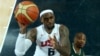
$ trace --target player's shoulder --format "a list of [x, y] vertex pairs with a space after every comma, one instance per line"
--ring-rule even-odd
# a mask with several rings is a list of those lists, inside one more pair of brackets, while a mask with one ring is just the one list
[[37, 33], [37, 27], [39, 26], [32, 28], [27, 31], [30, 33]]
[[68, 29], [68, 27], [66, 25], [60, 24], [60, 29]]
[[28, 32], [31, 33], [36, 33], [37, 31], [37, 29], [35, 28], [30, 29]]
[[36, 28], [33, 28], [29, 30], [28, 31], [26, 36], [29, 38], [34, 37], [32, 36], [36, 36], [37, 32]]

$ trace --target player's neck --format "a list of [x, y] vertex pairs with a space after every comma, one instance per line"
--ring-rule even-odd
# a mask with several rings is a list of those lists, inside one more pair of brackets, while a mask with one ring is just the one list
[[77, 53], [79, 53], [81, 49], [82, 48], [78, 48], [74, 43], [74, 46], [73, 46], [75, 50], [73, 50]]
[[54, 26], [50, 28], [44, 26], [45, 29], [48, 34], [50, 34], [52, 31], [54, 27]]

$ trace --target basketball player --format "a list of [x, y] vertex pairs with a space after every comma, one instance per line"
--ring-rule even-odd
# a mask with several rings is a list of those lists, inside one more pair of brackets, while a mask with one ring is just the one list
[[23, 56], [25, 53], [29, 48], [29, 47], [33, 44], [31, 43], [36, 41], [37, 45], [36, 46], [35, 54], [32, 56], [69, 56], [70, 54], [70, 46], [69, 35], [69, 31], [67, 27], [63, 25], [59, 24], [57, 24], [55, 23], [55, 19], [54, 12], [50, 9], [46, 9], [48, 10], [43, 10], [40, 14], [40, 19], [43, 24], [42, 24], [39, 26], [35, 28], [34, 28], [27, 33], [27, 25], [25, 25], [18, 23], [20, 28], [20, 31], [16, 42], [15, 51], [16, 56]]
[[80, 32], [76, 33], [76, 34], [74, 38], [74, 42], [71, 47], [71, 55], [69, 56], [85, 56], [84, 51], [82, 49], [84, 46], [86, 42], [86, 35], [84, 33]]

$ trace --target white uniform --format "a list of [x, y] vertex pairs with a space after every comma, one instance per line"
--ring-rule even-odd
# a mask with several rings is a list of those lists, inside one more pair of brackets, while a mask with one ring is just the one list
[[[44, 26], [45, 25], [41, 25], [36, 28], [37, 30], [37, 36], [36, 40], [37, 38], [36, 42], [37, 44], [35, 54], [32, 56], [60, 56], [59, 52], [58, 51], [53, 49], [51, 43], [50, 45], [50, 41], [49, 37], [53, 37], [52, 38], [55, 36], [58, 42], [60, 41], [60, 37], [59, 30], [60, 25], [59, 24], [55, 24], [55, 25], [51, 33], [49, 34], [45, 31]], [[25, 38], [26, 34], [23, 34], [19, 33], [16, 43], [15, 48], [15, 52], [16, 56], [21, 56], [25, 55], [26, 52], [32, 44], [31, 40], [29, 39], [27, 39]]]
[[34, 56], [60, 56], [59, 52], [57, 50], [53, 49], [51, 44], [50, 43], [49, 37], [53, 38], [54, 36], [55, 35], [58, 42], [60, 41], [60, 37], [59, 30], [60, 25], [59, 24], [55, 24], [54, 28], [50, 34], [47, 33], [44, 28], [44, 25], [41, 25], [36, 28], [37, 30], [37, 37], [36, 44], [37, 42], [36, 50]]

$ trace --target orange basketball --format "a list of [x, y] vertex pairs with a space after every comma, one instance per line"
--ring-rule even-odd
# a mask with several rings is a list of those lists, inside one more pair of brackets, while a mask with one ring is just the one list
[[14, 11], [15, 17], [17, 21], [23, 24], [29, 24], [34, 22], [34, 20], [35, 22], [39, 14], [39, 10], [36, 4], [31, 1], [23, 1], [19, 3], [16, 7]]

